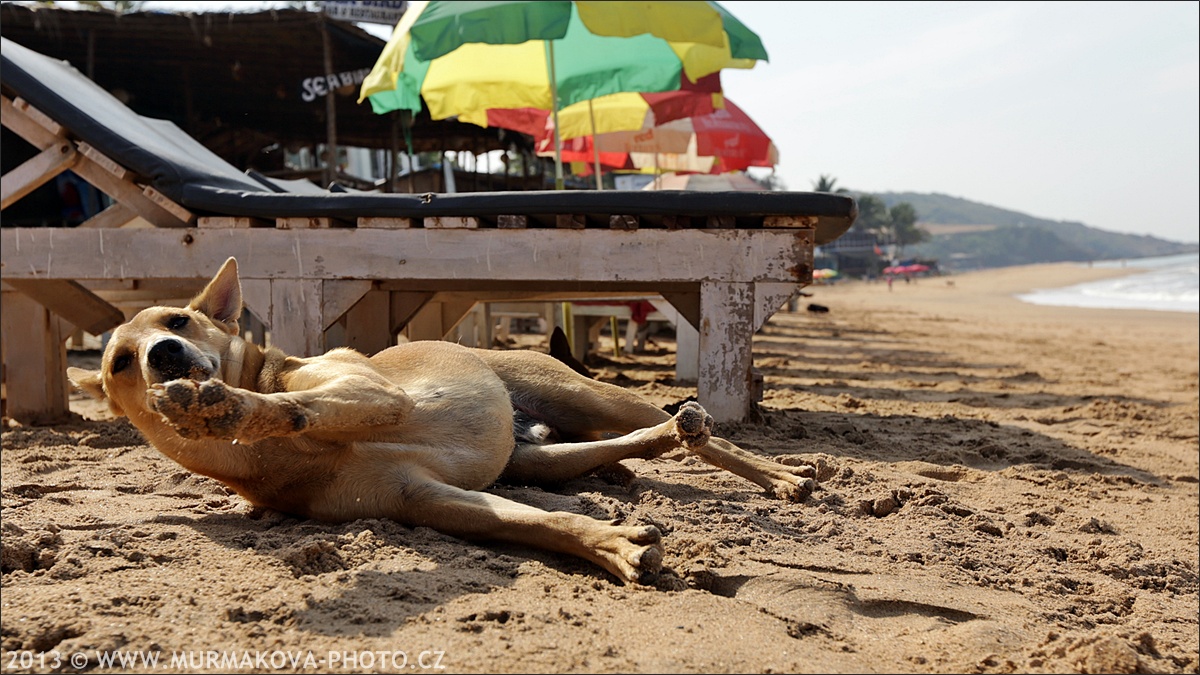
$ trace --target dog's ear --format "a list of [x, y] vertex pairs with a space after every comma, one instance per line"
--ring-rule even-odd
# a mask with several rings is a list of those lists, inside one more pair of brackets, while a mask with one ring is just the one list
[[225, 328], [232, 334], [237, 334], [239, 330], [238, 322], [243, 308], [243, 299], [237, 267], [236, 258], [230, 257], [200, 294], [191, 301], [189, 307], [202, 313]]
[[90, 370], [74, 367], [67, 367], [67, 375], [70, 382], [85, 393], [100, 401], [106, 401], [114, 415], [123, 416], [123, 411], [120, 406], [106, 396], [103, 386], [103, 382], [100, 372], [95, 370]]
[[106, 397], [103, 387], [102, 379], [99, 371], [93, 370], [88, 370], [76, 367], [67, 367], [67, 375], [70, 382], [85, 393], [98, 400], [104, 400]]

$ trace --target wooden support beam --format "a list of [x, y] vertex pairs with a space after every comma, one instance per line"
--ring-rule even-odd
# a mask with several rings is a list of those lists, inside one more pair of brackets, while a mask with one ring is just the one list
[[[347, 311], [358, 303], [373, 287], [373, 282], [368, 280], [325, 280], [323, 284], [321, 313], [323, 317], [323, 327], [326, 329], [343, 316]], [[386, 312], [380, 316], [381, 323], [386, 324]]]
[[676, 344], [676, 354], [675, 377], [678, 384], [696, 385], [699, 380], [699, 331], [687, 321], [678, 321], [675, 326]]
[[475, 304], [475, 300], [471, 298], [455, 297], [448, 297], [444, 299], [435, 297], [434, 301], [441, 305], [441, 333], [438, 338], [446, 338], [463, 320], [471, 311]]
[[166, 209], [144, 193], [142, 188], [134, 182], [134, 174], [85, 143], [80, 142], [77, 147], [83, 156], [73, 168], [74, 172], [98, 189], [129, 208], [156, 227], [170, 228], [187, 227], [191, 222], [179, 218], [171, 211]]
[[268, 220], [260, 218], [239, 216], [234, 217], [228, 216], [205, 216], [197, 219], [197, 226], [201, 228], [224, 229], [237, 229], [262, 228], [275, 227], [274, 223]]
[[39, 150], [66, 139], [66, 132], [61, 126], [22, 99], [9, 99], [3, 96], [0, 105], [0, 122]]
[[352, 228], [353, 224], [339, 219], [328, 217], [283, 217], [275, 219], [275, 225], [276, 229], [293, 230], [316, 229], [345, 228]]
[[558, 214], [556, 217], [556, 227], [562, 229], [584, 229], [586, 226], [586, 216], [583, 214]]
[[202, 289], [203, 283], [195, 287], [178, 287], [174, 289], [152, 289], [96, 291], [97, 295], [110, 304], [120, 308], [124, 311], [125, 306], [135, 304], [142, 306], [184, 306]]
[[66, 362], [64, 326], [60, 319], [38, 302], [20, 292], [6, 291], [0, 293], [0, 330], [4, 338], [1, 343], [5, 391], [7, 396], [5, 413], [11, 418], [27, 424], [49, 424], [64, 421], [69, 418], [68, 387], [65, 375]]
[[413, 218], [383, 217], [359, 217], [356, 225], [361, 228], [390, 229], [408, 229], [413, 227]]
[[423, 224], [425, 228], [438, 229], [477, 229], [479, 226], [479, 218], [475, 217], [464, 217], [440, 216], [438, 217], [428, 217], [423, 219]]
[[369, 355], [375, 354], [395, 344], [395, 335], [391, 332], [388, 318], [389, 314], [389, 292], [384, 291], [370, 290], [342, 316], [344, 332], [344, 345]]
[[610, 229], [631, 231], [638, 229], [640, 220], [638, 216], [634, 215], [610, 215]]
[[57, 279], [46, 280], [4, 279], [7, 284], [78, 327], [90, 333], [98, 335], [119, 325], [125, 320], [122, 312], [76, 281]]
[[749, 415], [752, 403], [751, 380], [752, 355], [751, 346], [753, 332], [748, 329], [754, 319], [754, 289], [752, 283], [702, 282], [700, 294], [701, 318], [699, 330], [699, 355], [698, 400], [718, 423], [742, 421]]
[[146, 197], [182, 222], [190, 225], [194, 223], [196, 219], [195, 214], [173, 201], [151, 186], [145, 186], [142, 191]]
[[442, 327], [442, 312], [441, 303], [431, 301], [420, 308], [406, 323], [404, 333], [409, 341], [430, 340], [440, 340], [444, 334]]
[[389, 327], [392, 334], [400, 332], [413, 318], [434, 296], [433, 292], [418, 291], [414, 292], [404, 291], [391, 291], [389, 306]]
[[700, 324], [700, 297], [698, 292], [662, 292], [661, 294], [679, 313], [681, 317], [691, 324], [693, 328], [698, 328]]
[[136, 179], [136, 174], [122, 165], [108, 157], [92, 146], [85, 142], [80, 142], [79, 147], [82, 154], [97, 165], [97, 166], [120, 180], [127, 181], [132, 181]]
[[497, 227], [501, 229], [526, 229], [528, 226], [528, 217], [524, 215], [500, 215], [497, 219]]
[[736, 227], [736, 218], [731, 215], [709, 215], [706, 220], [706, 227], [713, 229], [731, 229]]
[[624, 232], [605, 229], [577, 230], [533, 229], [499, 232], [493, 229], [324, 230], [230, 229], [121, 229], [3, 228], [0, 232], [0, 257], [6, 278], [120, 279], [136, 271], [137, 279], [209, 278], [230, 255], [238, 258], [241, 278], [373, 279], [383, 281], [430, 282], [430, 290], [442, 290], [449, 284], [472, 280], [500, 291], [510, 282], [533, 284], [615, 283], [647, 290], [700, 280], [800, 282], [811, 261], [811, 230], [687, 230], [641, 229], [635, 238]]
[[607, 320], [607, 316], [586, 315], [571, 313], [572, 328], [570, 344], [572, 355], [581, 362], [585, 361], [587, 355], [594, 341], [592, 332]]
[[670, 230], [686, 229], [691, 227], [691, 216], [669, 214], [663, 216], [663, 226]]
[[60, 142], [48, 146], [39, 153], [4, 175], [0, 181], [0, 209], [5, 209], [72, 166], [76, 163], [78, 156], [73, 146], [67, 142]]
[[752, 324], [752, 330], [756, 332], [792, 297], [800, 290], [801, 286], [796, 284], [761, 282], [755, 284], [754, 320]]
[[96, 228], [113, 229], [122, 227], [139, 217], [132, 209], [118, 202], [114, 203], [82, 223], [77, 227], [84, 228]]

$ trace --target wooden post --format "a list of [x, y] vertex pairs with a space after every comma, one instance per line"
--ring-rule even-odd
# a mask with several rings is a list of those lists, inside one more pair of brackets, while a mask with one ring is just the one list
[[[337, 176], [337, 156], [338, 152], [335, 90], [330, 86], [326, 98], [326, 118], [327, 144], [326, 151], [328, 155], [325, 173], [325, 186], [327, 189]], [[322, 39], [324, 71], [323, 75], [327, 77], [334, 74], [332, 60], [332, 51], [327, 20], [322, 15], [319, 20], [319, 25]]]
[[676, 354], [675, 377], [677, 384], [695, 385], [699, 380], [699, 361], [698, 357], [699, 343], [699, 334], [696, 328], [681, 315], [675, 325], [676, 341]]
[[8, 396], [6, 411], [8, 416], [23, 423], [46, 424], [64, 421], [69, 417], [68, 396], [69, 391], [65, 375], [66, 362], [65, 337], [62, 323], [57, 316], [21, 292], [7, 291], [0, 294], [0, 320], [4, 337], [3, 354], [6, 392]]
[[323, 282], [318, 279], [271, 279], [271, 344], [290, 355], [299, 356], [316, 356], [325, 351], [322, 309]]
[[746, 419], [751, 409], [752, 324], [754, 317], [754, 288], [752, 283], [736, 282], [707, 282], [702, 282], [700, 295], [699, 366], [698, 400], [718, 422], [734, 422]]

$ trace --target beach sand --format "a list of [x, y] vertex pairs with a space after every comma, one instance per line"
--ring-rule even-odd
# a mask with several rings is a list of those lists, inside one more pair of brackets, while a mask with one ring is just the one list
[[[1014, 300], [1013, 292], [1069, 285], [1127, 272], [1062, 264], [995, 270], [888, 285], [856, 282], [814, 287], [795, 313], [779, 312], [755, 339], [755, 361], [767, 384], [759, 422], [721, 426], [718, 433], [784, 463], [816, 464], [820, 488], [803, 505], [776, 502], [749, 483], [678, 453], [654, 461], [625, 461], [635, 478], [608, 471], [549, 489], [503, 485], [494, 492], [543, 507], [659, 526], [665, 534], [667, 569], [656, 587], [625, 587], [586, 562], [513, 545], [474, 543], [377, 519], [330, 525], [252, 509], [217, 482], [189, 474], [141, 442], [138, 432], [117, 419], [3, 433], [3, 671], [53, 671], [54, 659], [75, 657], [88, 671], [376, 672], [436, 668], [451, 672], [1188, 672], [1200, 671], [1198, 627], [1198, 380], [1199, 340], [1196, 314], [1041, 307]], [[670, 340], [656, 337], [649, 354], [606, 359], [598, 374], [666, 406], [695, 392], [674, 384]], [[162, 660], [157, 667], [101, 666], [97, 659], [115, 649]], [[829, 307], [825, 315], [804, 311], [808, 301]], [[104, 417], [77, 398], [78, 410]]]

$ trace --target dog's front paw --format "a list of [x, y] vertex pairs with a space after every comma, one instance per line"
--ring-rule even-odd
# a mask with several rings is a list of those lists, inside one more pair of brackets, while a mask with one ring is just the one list
[[239, 396], [220, 380], [207, 380], [203, 382], [192, 380], [174, 380], [165, 383], [151, 385], [148, 395], [150, 407], [161, 415], [180, 436], [190, 439], [212, 438], [229, 440], [235, 438], [245, 416], [246, 408]]
[[675, 433], [684, 446], [691, 449], [705, 447], [711, 437], [714, 420], [699, 403], [688, 401], [682, 404], [674, 419], [675, 427]]

